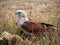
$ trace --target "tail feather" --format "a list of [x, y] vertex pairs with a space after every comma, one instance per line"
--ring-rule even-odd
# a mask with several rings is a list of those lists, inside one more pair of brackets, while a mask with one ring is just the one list
[[40, 24], [45, 25], [48, 27], [51, 26], [53, 27], [53, 25], [52, 24], [42, 23]]
[[57, 27], [53, 26], [52, 24], [42, 23], [41, 24], [46, 26], [47, 27], [54, 28], [52, 29], [57, 30]]

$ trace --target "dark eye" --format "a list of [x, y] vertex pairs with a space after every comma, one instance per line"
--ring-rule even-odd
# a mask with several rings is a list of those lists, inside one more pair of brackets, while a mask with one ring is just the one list
[[22, 12], [17, 12], [20, 13]]

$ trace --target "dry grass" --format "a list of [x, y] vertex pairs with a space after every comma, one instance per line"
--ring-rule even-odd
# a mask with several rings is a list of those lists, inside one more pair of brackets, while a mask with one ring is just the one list
[[[43, 22], [49, 23], [55, 25], [57, 28], [60, 23], [58, 23], [58, 20], [60, 16], [59, 10], [60, 12], [60, 8], [59, 3], [60, 5], [59, 0], [43, 0], [45, 1], [39, 0], [23, 0], [25, 1], [21, 0], [16, 1], [18, 0], [0, 0], [0, 35], [3, 31], [7, 31], [11, 33], [12, 34], [16, 34], [20, 36], [21, 37], [25, 38], [25, 40], [19, 44], [16, 45], [60, 45], [60, 26], [56, 32], [53, 32], [49, 31], [51, 32], [47, 32], [43, 33], [46, 35], [39, 34], [37, 34], [41, 36], [36, 37], [38, 36], [32, 35], [34, 37], [31, 37], [31, 40], [28, 40], [28, 37], [25, 37], [23, 33], [22, 37], [20, 34], [20, 28], [19, 30], [16, 24], [15, 25], [17, 17], [15, 14], [15, 11], [21, 9], [26, 11], [28, 15], [28, 17], [32, 18], [38, 21]], [[58, 25], [57, 26], [57, 24], [58, 24]]]

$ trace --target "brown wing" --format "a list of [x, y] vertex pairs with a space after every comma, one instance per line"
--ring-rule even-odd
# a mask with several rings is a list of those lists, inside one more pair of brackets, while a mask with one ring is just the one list
[[38, 22], [31, 20], [24, 22], [24, 24], [20, 26], [22, 26], [22, 29], [23, 27], [26, 31], [31, 32], [32, 32], [40, 30], [44, 30], [44, 27]]

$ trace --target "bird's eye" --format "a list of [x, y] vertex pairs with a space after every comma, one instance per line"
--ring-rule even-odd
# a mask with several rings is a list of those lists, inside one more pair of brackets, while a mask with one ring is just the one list
[[20, 13], [22, 12], [17, 12]]

